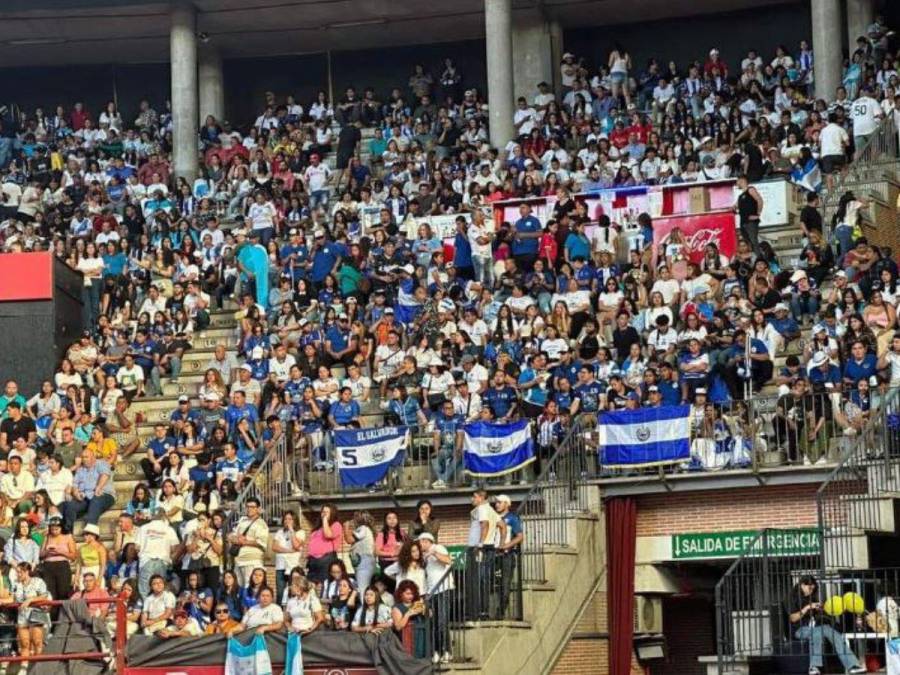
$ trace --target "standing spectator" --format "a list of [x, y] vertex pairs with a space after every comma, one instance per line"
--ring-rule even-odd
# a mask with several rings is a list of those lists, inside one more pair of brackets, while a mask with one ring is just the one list
[[157, 509], [154, 513], [152, 520], [139, 528], [136, 541], [139, 557], [139, 575], [138, 579], [139, 591], [142, 597], [146, 597], [150, 593], [154, 578], [158, 577], [162, 579], [169, 571], [179, 543], [177, 535], [168, 522], [163, 509]]
[[240, 586], [246, 586], [254, 569], [264, 566], [263, 560], [268, 546], [269, 528], [262, 515], [260, 501], [254, 497], [250, 497], [245, 504], [246, 512], [236, 525], [233, 532], [228, 535], [229, 551], [229, 556], [234, 566], [235, 575]]

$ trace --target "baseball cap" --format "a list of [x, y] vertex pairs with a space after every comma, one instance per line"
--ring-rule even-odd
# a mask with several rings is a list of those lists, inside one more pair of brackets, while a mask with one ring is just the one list
[[190, 398], [186, 395], [180, 395], [178, 399], [178, 403], [180, 404], [189, 403]]
[[510, 504], [512, 503], [510, 498], [508, 495], [504, 494], [496, 495], [495, 502], [501, 502], [505, 503]]
[[434, 535], [428, 532], [424, 532], [420, 534], [419, 534], [417, 538], [417, 541], [426, 540], [428, 540], [435, 543], [435, 539]]

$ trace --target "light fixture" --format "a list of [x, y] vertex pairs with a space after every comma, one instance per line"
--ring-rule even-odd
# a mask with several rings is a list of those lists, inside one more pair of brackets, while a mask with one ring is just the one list
[[386, 24], [388, 19], [381, 17], [379, 18], [368, 19], [353, 21], [339, 22], [326, 25], [326, 29], [338, 29], [355, 27]]
[[202, 32], [198, 32], [197, 37], [200, 42], [205, 43], [209, 42], [210, 37], [208, 33], [201, 31]]
[[658, 634], [657, 635], [635, 636], [633, 640], [633, 645], [637, 659], [642, 664], [648, 661], [652, 661], [665, 658], [666, 652], [666, 641], [664, 635]]

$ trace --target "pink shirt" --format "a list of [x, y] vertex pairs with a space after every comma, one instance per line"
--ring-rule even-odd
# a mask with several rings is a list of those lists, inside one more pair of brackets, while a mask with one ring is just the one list
[[376, 556], [384, 558], [396, 559], [402, 544], [397, 540], [394, 530], [388, 532], [386, 539], [383, 532], [379, 532], [376, 538]]
[[312, 532], [308, 541], [307, 548], [308, 557], [320, 558], [332, 552], [339, 552], [343, 539], [342, 525], [339, 523], [334, 523], [330, 525], [333, 536], [331, 539], [326, 538], [323, 529], [319, 528]]

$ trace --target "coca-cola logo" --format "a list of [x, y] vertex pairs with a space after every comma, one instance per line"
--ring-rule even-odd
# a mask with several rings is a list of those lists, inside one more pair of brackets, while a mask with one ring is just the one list
[[[719, 247], [720, 230], [713, 228], [702, 228], [690, 234], [685, 234], [685, 245], [689, 252], [693, 253], [698, 252], [703, 252], [708, 244], [714, 244]], [[661, 244], [665, 245], [669, 243], [672, 232], [671, 232], [662, 237]]]

